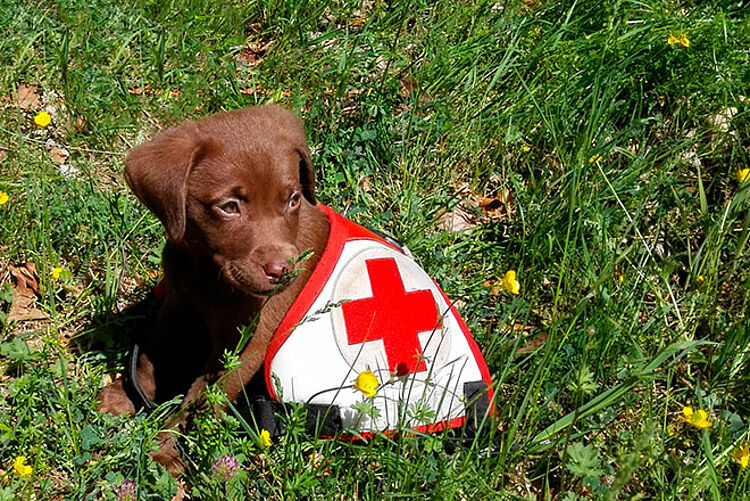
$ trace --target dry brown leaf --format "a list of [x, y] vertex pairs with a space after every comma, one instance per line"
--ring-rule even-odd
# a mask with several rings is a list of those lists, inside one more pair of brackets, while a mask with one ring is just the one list
[[32, 262], [27, 262], [22, 266], [16, 267], [11, 265], [9, 268], [13, 281], [13, 290], [11, 306], [8, 316], [8, 320], [21, 321], [45, 319], [49, 317], [43, 312], [34, 307], [36, 297], [40, 295], [40, 291], [38, 279], [36, 275], [35, 264]]
[[484, 288], [491, 288], [489, 295], [494, 296], [499, 295], [503, 289], [500, 280], [486, 280], [482, 283]]
[[62, 165], [66, 162], [70, 155], [66, 149], [54, 146], [50, 150], [50, 155], [53, 162], [58, 165]]
[[344, 98], [341, 102], [341, 113], [345, 115], [353, 114], [358, 110], [360, 101], [359, 97], [361, 93], [361, 89], [354, 88], [349, 90], [346, 94]]
[[372, 177], [368, 175], [366, 175], [359, 180], [358, 185], [359, 189], [364, 193], [368, 193], [373, 190], [372, 189], [373, 182], [372, 181]]
[[404, 98], [407, 98], [414, 92], [418, 89], [418, 84], [415, 78], [408, 76], [404, 76], [400, 78], [401, 89], [401, 93]]
[[87, 118], [81, 116], [77, 116], [70, 122], [70, 126], [74, 132], [79, 133], [86, 133], [90, 132], [90, 123]]
[[453, 211], [445, 211], [440, 217], [438, 221], [438, 227], [445, 231], [457, 232], [467, 230], [475, 227], [479, 224], [475, 215], [459, 204]]
[[509, 189], [506, 188], [500, 189], [496, 195], [492, 197], [479, 196], [476, 204], [492, 218], [498, 218], [507, 215], [512, 215], [512, 210], [513, 196]]
[[244, 66], [251, 69], [255, 68], [261, 64], [264, 61], [266, 52], [268, 51], [273, 44], [273, 41], [266, 42], [262, 41], [248, 41], [243, 47], [238, 56], [238, 61]]
[[[457, 192], [459, 203], [453, 211], [446, 211], [439, 217], [438, 226], [445, 231], [460, 231], [484, 224], [513, 216], [513, 196], [510, 189], [498, 187], [503, 181], [498, 178], [489, 178], [489, 185], [496, 194], [490, 197], [484, 196], [474, 191], [469, 184], [455, 179], [453, 184]], [[478, 212], [475, 207], [482, 209]]]
[[544, 345], [547, 340], [549, 336], [547, 333], [541, 333], [524, 345], [516, 350], [516, 354], [524, 354], [535, 350], [540, 347]]
[[24, 276], [27, 284], [31, 289], [33, 293], [37, 295], [41, 295], [41, 290], [38, 281], [36, 271], [36, 266], [34, 262], [29, 261], [20, 267], [16, 267], [10, 266], [12, 274], [14, 267], [18, 272], [18, 273]]
[[41, 96], [38, 86], [19, 84], [17, 92], [15, 96], [15, 104], [21, 108], [27, 110], [38, 108], [41, 103]]

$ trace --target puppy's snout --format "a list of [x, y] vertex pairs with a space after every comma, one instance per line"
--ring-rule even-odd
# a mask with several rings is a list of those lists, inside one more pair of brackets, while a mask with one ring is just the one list
[[267, 277], [270, 282], [275, 284], [279, 282], [284, 274], [288, 271], [288, 267], [285, 262], [281, 261], [271, 261], [264, 264], [263, 267], [265, 273]]

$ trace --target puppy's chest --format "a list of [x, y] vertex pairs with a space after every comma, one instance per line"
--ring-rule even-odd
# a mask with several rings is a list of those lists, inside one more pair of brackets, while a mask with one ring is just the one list
[[226, 302], [216, 298], [205, 297], [198, 301], [196, 307], [203, 322], [213, 345], [231, 349], [235, 347], [240, 339], [242, 329], [257, 325], [261, 313], [254, 302]]

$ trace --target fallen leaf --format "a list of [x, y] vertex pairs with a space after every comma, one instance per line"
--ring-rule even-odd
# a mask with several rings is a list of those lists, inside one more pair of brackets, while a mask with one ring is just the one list
[[504, 216], [512, 216], [512, 210], [513, 196], [509, 189], [505, 188], [499, 190], [495, 196], [491, 197], [480, 196], [476, 204], [491, 217], [494, 219]]
[[498, 295], [503, 289], [500, 280], [486, 280], [482, 283], [484, 288], [491, 288], [489, 295], [494, 296]]
[[373, 190], [372, 189], [372, 177], [368, 175], [366, 175], [359, 180], [358, 185], [359, 189], [364, 193], [368, 193]]
[[359, 107], [359, 96], [361, 93], [361, 89], [354, 88], [356, 89], [350, 89], [346, 94], [344, 98], [341, 102], [341, 110], [342, 114], [347, 115], [356, 112]]
[[70, 155], [68, 151], [64, 148], [59, 147], [54, 145], [50, 150], [50, 155], [53, 162], [58, 165], [64, 164]]
[[70, 123], [72, 130], [77, 133], [88, 133], [90, 130], [90, 123], [87, 118], [79, 115], [73, 119]]
[[28, 287], [30, 287], [33, 293], [37, 295], [41, 295], [41, 290], [39, 286], [38, 280], [36, 277], [36, 267], [34, 262], [29, 261], [20, 267], [10, 267], [12, 275], [14, 268], [21, 276], [22, 274]]
[[400, 78], [401, 89], [401, 93], [404, 98], [407, 98], [414, 92], [418, 89], [418, 84], [415, 78], [408, 76], [404, 76]]
[[29, 261], [22, 266], [16, 267], [11, 265], [9, 268], [13, 282], [13, 291], [11, 305], [8, 315], [8, 320], [16, 321], [39, 320], [49, 318], [46, 314], [34, 307], [36, 297], [40, 295], [40, 289], [34, 262]]
[[27, 110], [39, 108], [41, 101], [41, 95], [38, 87], [24, 84], [19, 84], [15, 99], [15, 104], [21, 108]]
[[543, 345], [547, 340], [549, 336], [547, 333], [541, 333], [532, 340], [516, 350], [516, 354], [524, 354], [535, 350]]
[[444, 212], [440, 217], [438, 221], [438, 227], [445, 231], [457, 232], [467, 230], [475, 227], [479, 224], [475, 215], [460, 204], [458, 204], [454, 210]]
[[368, 20], [368, 16], [371, 12], [373, 8], [375, 2], [371, 0], [365, 0], [360, 3], [360, 8], [356, 9], [352, 12], [352, 18], [345, 23], [351, 28], [359, 28], [365, 25]]
[[264, 61], [265, 55], [274, 43], [273, 41], [266, 42], [262, 41], [248, 41], [243, 47], [238, 56], [238, 62], [247, 68], [253, 69], [260, 65]]

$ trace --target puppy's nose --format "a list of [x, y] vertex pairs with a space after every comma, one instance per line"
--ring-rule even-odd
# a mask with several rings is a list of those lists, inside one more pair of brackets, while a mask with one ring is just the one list
[[264, 272], [271, 283], [278, 283], [286, 271], [287, 273], [288, 268], [285, 262], [281, 261], [271, 261], [263, 265]]

